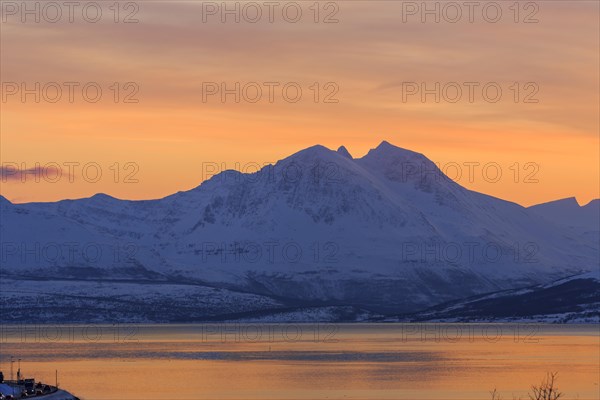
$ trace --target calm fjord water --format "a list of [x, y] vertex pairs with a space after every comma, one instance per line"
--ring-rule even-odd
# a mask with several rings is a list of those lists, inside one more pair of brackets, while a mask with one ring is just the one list
[[56, 368], [61, 386], [83, 399], [432, 399], [490, 399], [489, 391], [497, 388], [504, 398], [526, 398], [531, 384], [538, 384], [548, 371], [559, 372], [559, 389], [565, 393], [565, 399], [599, 399], [600, 345], [599, 325], [435, 324], [193, 324], [189, 325], [78, 325], [1, 326], [0, 368], [9, 377], [11, 355], [21, 359], [24, 374], [54, 384]]

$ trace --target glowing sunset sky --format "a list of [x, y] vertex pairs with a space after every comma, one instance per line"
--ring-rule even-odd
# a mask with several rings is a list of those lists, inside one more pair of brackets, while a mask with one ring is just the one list
[[[203, 180], [202, 163], [225, 163], [231, 169], [236, 164], [273, 162], [317, 143], [334, 149], [343, 144], [357, 158], [383, 140], [422, 153], [442, 165], [495, 162], [502, 167], [502, 178], [496, 183], [487, 182], [478, 168], [471, 183], [463, 173], [462, 186], [526, 205], [575, 196], [581, 204], [599, 196], [599, 3], [595, 1], [538, 1], [537, 23], [515, 23], [506, 2], [499, 23], [486, 22], [477, 11], [472, 24], [465, 17], [457, 23], [427, 21], [422, 23], [418, 14], [402, 22], [402, 2], [384, 1], [338, 1], [337, 23], [314, 23], [310, 2], [298, 2], [306, 16], [297, 23], [288, 23], [276, 12], [274, 21], [221, 23], [219, 14], [204, 21], [201, 2], [139, 2], [138, 23], [114, 23], [110, 14], [94, 25], [79, 18], [73, 23], [21, 23], [18, 16], [3, 14], [1, 33], [1, 78], [6, 95], [6, 82], [26, 82], [29, 88], [37, 82], [99, 82], [104, 96], [98, 103], [87, 103], [76, 88], [73, 104], [64, 97], [57, 103], [21, 101], [20, 94], [6, 97], [1, 104], [1, 163], [17, 163], [33, 169], [36, 163], [99, 163], [104, 176], [96, 183], [87, 183], [76, 170], [72, 184], [66, 177], [55, 183], [4, 179], [0, 193], [13, 202], [42, 201], [84, 197], [100, 192], [127, 199], [157, 198], [196, 186]], [[268, 102], [266, 87], [258, 103], [225, 101], [214, 95], [203, 103], [203, 82], [233, 83], [296, 82], [303, 90], [303, 98], [296, 103], [285, 102], [276, 88], [274, 102]], [[414, 96], [403, 102], [403, 82], [425, 82], [432, 88], [436, 82], [478, 82], [474, 102], [468, 102], [466, 92], [457, 103]], [[138, 103], [114, 103], [109, 85], [134, 81], [139, 86]], [[325, 84], [332, 81], [338, 88], [337, 103], [314, 102], [311, 84], [319, 82], [321, 96], [326, 95]], [[483, 100], [480, 86], [495, 81], [504, 92], [496, 104]], [[138, 183], [123, 183], [124, 163], [136, 162]], [[538, 103], [523, 103], [526, 82], [536, 83]], [[524, 183], [527, 162], [539, 165], [535, 183]], [[117, 184], [109, 167], [117, 162], [122, 167]], [[521, 101], [515, 103], [511, 86], [518, 81]], [[519, 166], [520, 174], [515, 183], [514, 164]], [[320, 20], [331, 10], [321, 10]]]

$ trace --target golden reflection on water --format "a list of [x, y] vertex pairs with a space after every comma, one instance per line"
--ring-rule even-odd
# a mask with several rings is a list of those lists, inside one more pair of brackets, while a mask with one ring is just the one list
[[489, 391], [496, 387], [505, 399], [526, 398], [531, 384], [538, 384], [548, 371], [557, 371], [559, 387], [567, 399], [599, 399], [600, 345], [598, 326], [423, 324], [316, 325], [312, 324], [233, 325], [183, 325], [103, 326], [85, 327], [79, 326], [27, 327], [3, 327], [0, 354], [1, 368], [8, 377], [10, 355], [23, 359], [22, 369], [25, 374], [52, 383], [58, 368], [60, 386], [85, 399], [403, 399], [490, 399]]

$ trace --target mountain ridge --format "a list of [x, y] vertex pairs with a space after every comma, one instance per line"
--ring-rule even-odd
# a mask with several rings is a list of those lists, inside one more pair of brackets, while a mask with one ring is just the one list
[[[221, 171], [188, 190], [183, 190], [154, 199], [134, 200], [117, 198], [107, 193], [99, 192], [86, 197], [71, 199], [61, 199], [54, 201], [38, 201], [19, 203], [15, 203], [9, 200], [4, 196], [0, 194], [0, 202], [7, 202], [11, 204], [54, 203], [62, 201], [72, 201], [104, 197], [125, 201], [154, 201], [161, 200], [182, 193], [192, 191], [200, 187], [201, 185], [214, 179], [222, 179], [221, 175], [234, 175], [234, 178], [245, 175], [254, 175], [265, 169], [273, 168], [278, 163], [300, 154], [306, 153], [317, 152], [330, 155], [337, 154], [354, 161], [359, 161], [384, 152], [395, 151], [406, 156], [410, 156], [418, 159], [436, 167], [435, 173], [438, 173], [446, 179], [451, 180], [446, 175], [441, 172], [437, 166], [423, 154], [408, 149], [393, 145], [386, 140], [382, 140], [376, 147], [371, 149], [363, 156], [358, 158], [354, 158], [343, 144], [336, 150], [332, 150], [323, 145], [317, 144], [301, 150], [275, 162], [274, 164], [270, 164], [263, 167], [258, 172], [250, 173], [243, 173], [234, 169], [228, 169]], [[560, 204], [573, 204], [579, 207], [600, 207], [600, 198], [591, 200], [584, 205], [580, 205], [575, 196], [551, 200], [528, 206], [524, 206], [510, 200], [502, 199], [501, 200], [513, 203], [525, 208], [531, 209], [541, 206]], [[496, 198], [497, 197], [478, 192], [474, 192], [479, 194]], [[408, 171], [406, 175], [411, 175], [416, 172]], [[434, 172], [428, 171], [424, 171], [425, 174]]]
[[[131, 282], [152, 279], [169, 282], [187, 281], [225, 290], [237, 291], [287, 302], [281, 306], [331, 304], [356, 307], [376, 313], [407, 313], [470, 296], [546, 283], [595, 269], [599, 250], [591, 235], [583, 236], [517, 204], [466, 189], [442, 174], [435, 164], [421, 154], [383, 142], [360, 158], [354, 159], [343, 151], [333, 151], [317, 144], [249, 174], [225, 170], [192, 189], [154, 200], [131, 201], [100, 194], [85, 199], [43, 203], [10, 204], [2, 201], [0, 230], [3, 240], [3, 273], [11, 279], [126, 279]], [[79, 244], [79, 250], [50, 258], [29, 249], [57, 247], [69, 243]], [[101, 255], [90, 257], [90, 248]]]

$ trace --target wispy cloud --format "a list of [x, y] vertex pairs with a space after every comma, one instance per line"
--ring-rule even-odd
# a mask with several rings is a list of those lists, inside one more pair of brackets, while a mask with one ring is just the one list
[[69, 178], [70, 176], [68, 172], [59, 167], [53, 166], [42, 166], [38, 165], [31, 168], [22, 168], [16, 163], [3, 163], [0, 167], [0, 178], [2, 182], [20, 182], [24, 183], [31, 182], [39, 182], [43, 181], [50, 182], [55, 182], [63, 178]]

